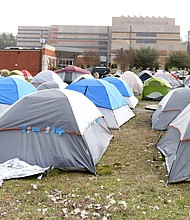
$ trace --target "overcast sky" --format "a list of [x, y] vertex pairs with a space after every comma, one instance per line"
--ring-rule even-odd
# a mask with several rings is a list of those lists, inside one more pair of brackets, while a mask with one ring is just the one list
[[180, 26], [180, 34], [182, 39], [187, 39], [187, 35], [190, 30], [190, 16], [189, 1], [187, 0], [176, 1], [172, 0], [118, 0], [114, 1], [106, 0], [30, 0], [12, 0], [6, 1], [1, 1], [0, 24], [0, 33], [7, 32], [12, 33], [16, 35], [18, 31], [18, 26], [39, 26], [62, 25], [87, 25], [108, 26], [112, 26], [112, 17], [129, 16], [162, 17], [175, 18], [175, 24]]

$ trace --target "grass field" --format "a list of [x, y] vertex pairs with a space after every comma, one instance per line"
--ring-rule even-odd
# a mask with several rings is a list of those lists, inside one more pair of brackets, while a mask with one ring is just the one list
[[[177, 220], [190, 219], [190, 183], [185, 183], [171, 184], [166, 187], [167, 175], [164, 159], [155, 146], [162, 133], [151, 129], [151, 118], [152, 112], [145, 109], [146, 101], [141, 101], [135, 110], [136, 116], [124, 125], [118, 130], [113, 131], [114, 138], [97, 166], [97, 176], [88, 173], [78, 172], [65, 172], [55, 169], [39, 180], [35, 177], [10, 180], [5, 181], [0, 188], [0, 219], [36, 219], [40, 220], [55, 219], [100, 219], [104, 220], [108, 219], [119, 220], [127, 219], [132, 220], [150, 219], [159, 220]], [[150, 102], [147, 104], [156, 104]]]

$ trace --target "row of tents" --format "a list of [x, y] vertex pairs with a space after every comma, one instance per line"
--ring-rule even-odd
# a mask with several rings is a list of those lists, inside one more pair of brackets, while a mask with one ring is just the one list
[[163, 134], [160, 139], [156, 145], [165, 158], [168, 175], [168, 183], [171, 183], [185, 181], [190, 181], [190, 146], [190, 119], [189, 115], [190, 109], [190, 89], [185, 87], [181, 87], [183, 88], [178, 88], [174, 89], [167, 94], [159, 103], [157, 109], [153, 112], [152, 117], [152, 129], [155, 130], [163, 131]]
[[[167, 73], [169, 72], [159, 71], [153, 74], [153, 73], [147, 70], [142, 70], [138, 75], [131, 71], [127, 71], [117, 77], [124, 80], [132, 90], [135, 95], [141, 95], [142, 99], [149, 100], [147, 99], [156, 100], [160, 100], [170, 91], [174, 88], [183, 86], [180, 80], [173, 74]], [[79, 67], [71, 65], [59, 70], [56, 70], [55, 72], [59, 78], [61, 85], [63, 82], [67, 84], [77, 81], [82, 78], [93, 78], [92, 74], [88, 71]], [[20, 70], [12, 70], [14, 71], [9, 71], [8, 76], [13, 75], [21, 78], [28, 77], [27, 79], [32, 81], [33, 85], [36, 84], [35, 87], [36, 87], [46, 81], [46, 71], [43, 71], [45, 75], [38, 77], [29, 77], [30, 73], [26, 70], [18, 71]], [[48, 86], [47, 84], [42, 86]]]
[[[159, 101], [159, 103], [154, 110], [155, 110], [152, 115], [152, 129], [155, 130], [163, 131], [163, 134], [156, 145], [159, 150], [165, 158], [167, 171], [168, 171], [168, 183], [172, 183], [184, 181], [190, 181], [190, 156], [190, 121], [188, 116], [190, 111], [190, 91], [189, 86], [185, 86], [176, 76], [167, 72], [161, 71], [158, 72], [153, 75], [150, 71], [143, 71], [138, 74], [138, 77], [141, 79], [143, 83], [141, 95], [141, 98], [145, 100], [150, 100]], [[123, 73], [120, 77], [122, 77]]]
[[[175, 125], [178, 129], [174, 129], [171, 125], [182, 111], [187, 106], [189, 89], [184, 87], [180, 88], [181, 84], [169, 76], [167, 80], [165, 75], [147, 77], [143, 83], [142, 76], [147, 73], [145, 72], [139, 76], [129, 70], [118, 77], [107, 77], [100, 79], [96, 79], [90, 74], [79, 68], [69, 66], [66, 73], [60, 71], [56, 73], [50, 70], [42, 71], [32, 78], [30, 82], [15, 76], [20, 74], [11, 74], [7, 77], [0, 77], [0, 134], [1, 138], [0, 147], [1, 151], [0, 164], [17, 157], [29, 164], [35, 165], [36, 164], [42, 167], [52, 166], [65, 170], [86, 170], [96, 174], [95, 166], [100, 160], [107, 148], [113, 136], [111, 130], [120, 128], [124, 123], [135, 117], [133, 110], [139, 102], [135, 95], [140, 95], [145, 99], [161, 100], [159, 106], [153, 114], [152, 119], [152, 127], [156, 130], [167, 130], [171, 130], [165, 139], [161, 138], [157, 146], [165, 156], [168, 170], [170, 173], [168, 182], [176, 182], [176, 177], [174, 173], [174, 161], [179, 150], [176, 150], [178, 142], [182, 143], [180, 137], [178, 130], [184, 131], [184, 128]], [[177, 137], [180, 139], [177, 143]]]
[[184, 86], [182, 82], [174, 75], [167, 72], [161, 71], [156, 72], [154, 75], [149, 71], [147, 70], [143, 70], [145, 71], [141, 71], [138, 75], [133, 72], [129, 71], [124, 72], [124, 73], [117, 76], [121, 79], [125, 80], [132, 89], [135, 95], [141, 95], [141, 98], [145, 100], [153, 100], [158, 101], [162, 100], [163, 97], [172, 90], [176, 88], [182, 87]]
[[17, 158], [29, 164], [44, 167], [52, 166], [67, 171], [74, 170], [85, 171], [89, 171], [96, 174], [95, 166], [100, 160], [113, 138], [112, 129], [120, 129], [121, 126], [135, 116], [133, 110], [138, 103], [138, 99], [134, 95], [133, 91], [124, 80], [113, 77], [107, 77], [103, 79], [88, 78], [76, 81], [69, 84], [65, 83], [56, 73], [50, 70], [39, 72], [30, 82], [12, 76], [0, 77], [0, 148], [1, 152], [0, 159], [1, 164], [13, 158]]

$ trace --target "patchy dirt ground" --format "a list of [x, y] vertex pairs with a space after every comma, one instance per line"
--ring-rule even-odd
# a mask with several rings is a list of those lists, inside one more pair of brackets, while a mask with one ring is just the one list
[[151, 219], [158, 220], [184, 220], [190, 219], [190, 214], [189, 210], [190, 204], [190, 187], [188, 183], [182, 184], [174, 184], [166, 187], [167, 174], [164, 159], [155, 146], [162, 133], [151, 129], [151, 122], [152, 110], [145, 110], [145, 106], [158, 104], [154, 102], [141, 101], [134, 111], [136, 116], [122, 126], [120, 130], [113, 130], [114, 137], [105, 153], [97, 166], [97, 176], [88, 173], [78, 172], [64, 172], [55, 169], [40, 180], [38, 180], [34, 177], [5, 181], [0, 190], [0, 219], [35, 219], [39, 220], [56, 219], [60, 220], [65, 219], [78, 219], [123, 220], [139, 220], [143, 219], [147, 220]]

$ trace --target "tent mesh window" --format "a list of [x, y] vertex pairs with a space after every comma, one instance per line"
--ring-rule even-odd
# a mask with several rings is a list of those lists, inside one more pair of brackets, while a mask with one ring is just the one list
[[160, 82], [157, 82], [153, 81], [155, 82], [151, 82], [150, 81], [149, 86], [160, 86], [161, 85]]
[[72, 73], [70, 72], [65, 72], [65, 81], [69, 81], [67, 82], [72, 81]]

